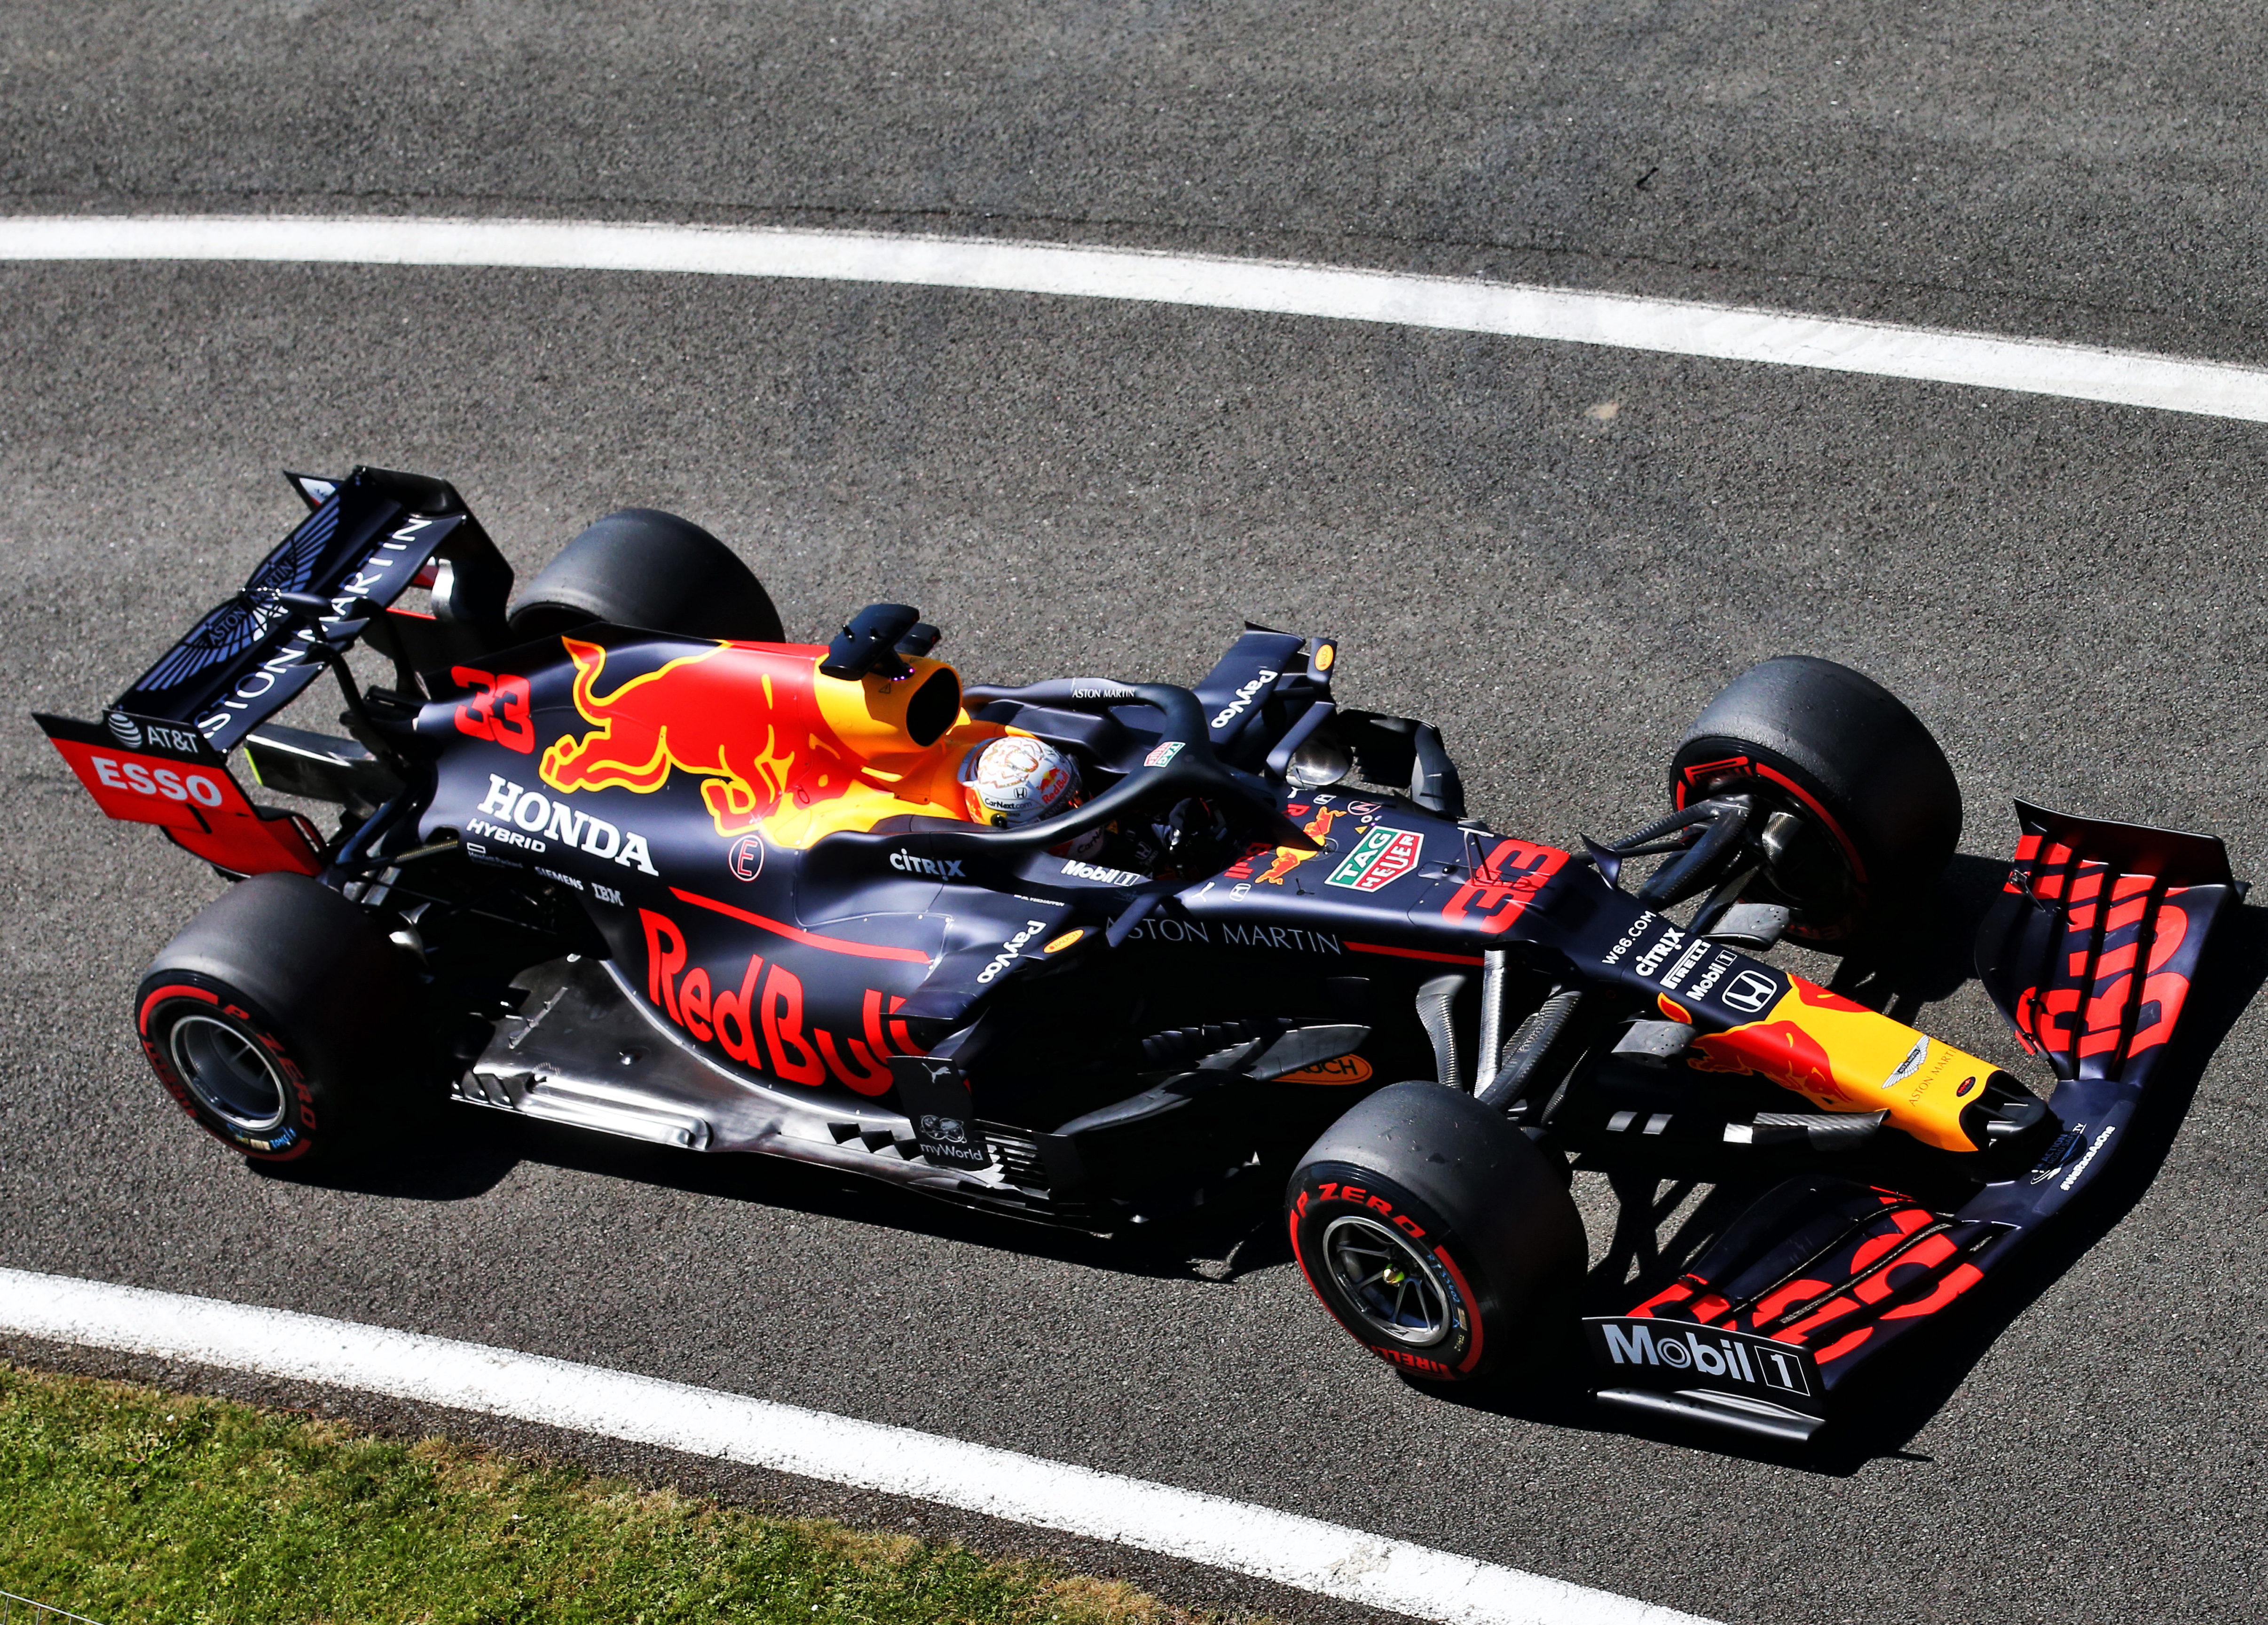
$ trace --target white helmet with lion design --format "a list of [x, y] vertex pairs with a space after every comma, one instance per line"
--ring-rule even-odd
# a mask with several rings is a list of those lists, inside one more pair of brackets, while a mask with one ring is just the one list
[[1080, 781], [1076, 764], [1058, 749], [1037, 738], [1012, 735], [994, 740], [968, 752], [959, 773], [971, 818], [994, 827], [1020, 827], [1048, 818], [1075, 806], [1080, 798]]

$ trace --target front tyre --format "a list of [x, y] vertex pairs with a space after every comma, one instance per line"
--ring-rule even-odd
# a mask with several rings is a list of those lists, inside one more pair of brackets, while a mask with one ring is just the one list
[[1786, 847], [1775, 853], [1749, 897], [1791, 907], [1790, 935], [1825, 948], [1846, 944], [1911, 897], [1932, 885], [1955, 850], [1963, 816], [1961, 794], [1952, 768], [1926, 726], [1896, 697], [1860, 672], [1817, 657], [1788, 656], [1765, 661], [1742, 673], [1712, 701], [1688, 731], [1669, 764], [1673, 802], [1681, 809], [1703, 797], [1745, 794], [1764, 811], [1793, 814], [1797, 832]]
[[358, 1159], [390, 1142], [423, 1098], [413, 1039], [418, 992], [409, 958], [358, 906], [304, 875], [274, 872], [247, 879], [210, 905], [158, 956], [136, 990], [136, 1034], [160, 1082], [190, 1117], [223, 1143], [256, 1161], [330, 1167]]
[[1432, 1082], [1404, 1082], [1378, 1091], [1343, 1115], [1302, 1159], [1287, 1190], [1287, 1222], [1300, 1267], [1323, 1305], [1356, 1340], [1410, 1377], [1437, 1382], [1469, 1381], [1521, 1369], [1565, 1339], [1586, 1256], [1581, 1222], [1560, 1176], [1522, 1134], [1471, 1097]]

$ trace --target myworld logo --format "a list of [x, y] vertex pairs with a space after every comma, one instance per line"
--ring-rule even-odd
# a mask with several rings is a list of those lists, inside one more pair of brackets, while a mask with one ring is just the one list
[[1624, 1369], [1628, 1375], [1690, 1381], [1705, 1380], [1777, 1391], [1788, 1395], [1808, 1398], [1815, 1390], [1806, 1355], [1795, 1346], [1739, 1333], [1660, 1320], [1624, 1318], [1588, 1321], [1595, 1351], [1605, 1364]]

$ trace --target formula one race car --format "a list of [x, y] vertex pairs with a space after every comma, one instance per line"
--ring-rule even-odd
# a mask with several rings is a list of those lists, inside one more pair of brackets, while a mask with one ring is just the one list
[[[157, 1077], [193, 1119], [248, 1158], [313, 1163], [405, 1151], [441, 1099], [696, 1150], [762, 1152], [875, 1178], [976, 1208], [1103, 1233], [1184, 1209], [1241, 1180], [1289, 1178], [1289, 1239], [1306, 1279], [1345, 1330], [1406, 1374], [1446, 1383], [1510, 1372], [1574, 1333], [1587, 1255], [1569, 1160], [1765, 1191], [1673, 1279], [1644, 1281], [1583, 1323], [1601, 1399], [1782, 1438], [1808, 1438], [1852, 1373], [1996, 1271], [2111, 1162], [2177, 1020], [2216, 914], [2238, 890], [2219, 840], [2019, 808], [2022, 838], [1977, 954], [1983, 982], [2057, 1080], [2046, 1101], [1989, 1064], [1778, 967], [1763, 957], [1782, 938], [1842, 944], [1946, 865], [1960, 832], [1961, 798], [1943, 754], [1906, 707], [1858, 672], [1815, 658], [1775, 659], [1742, 674], [1705, 709], [1668, 764], [1671, 809], [1620, 841], [1566, 851], [1480, 828], [1435, 728], [1339, 704], [1332, 639], [1248, 627], [1194, 689], [1087, 676], [966, 690], [912, 608], [872, 604], [825, 646], [788, 644], [766, 592], [732, 551], [682, 519], [630, 509], [593, 525], [508, 605], [512, 573], [448, 484], [364, 468], [339, 482], [292, 476], [311, 513], [251, 578], [91, 723], [38, 719], [96, 801], [240, 879], [158, 955], [136, 995], [138, 1033]], [[1075, 768], [1086, 799], [1012, 828], [973, 818], [962, 766], [997, 740], [1039, 741]], [[328, 669], [344, 696], [343, 738], [272, 720]], [[240, 749], [260, 786], [343, 809], [335, 833], [249, 800], [227, 762]], [[364, 682], [347, 658], [358, 645], [392, 663], [391, 683]]]

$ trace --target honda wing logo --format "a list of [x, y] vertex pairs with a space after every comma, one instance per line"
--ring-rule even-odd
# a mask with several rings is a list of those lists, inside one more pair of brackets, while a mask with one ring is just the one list
[[1723, 1003], [1734, 1009], [1760, 1015], [1774, 1000], [1779, 990], [1777, 982], [1770, 977], [1756, 971], [1743, 971], [1726, 987], [1721, 996]]

